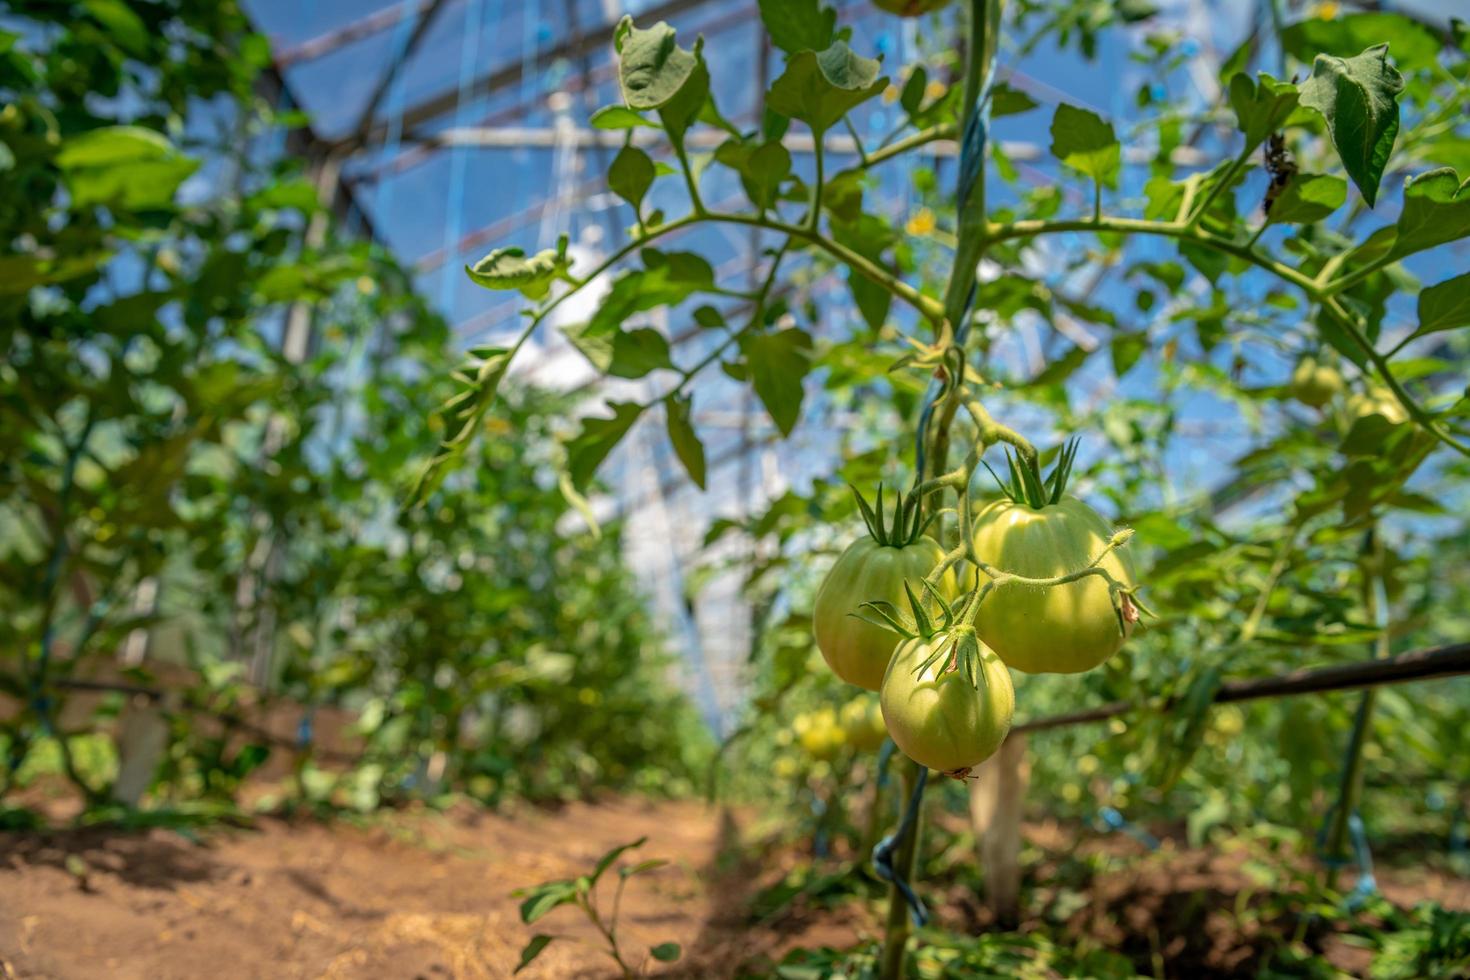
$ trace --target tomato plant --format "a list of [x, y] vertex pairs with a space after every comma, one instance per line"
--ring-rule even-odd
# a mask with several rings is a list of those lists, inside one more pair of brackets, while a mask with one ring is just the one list
[[[470, 363], [445, 414], [448, 437], [426, 475], [429, 485], [464, 452], [507, 369], [548, 316], [594, 282], [610, 282], [609, 299], [568, 337], [603, 375], [649, 380], [653, 395], [610, 403], [565, 444], [569, 492], [586, 492], [598, 467], [646, 414], [662, 413], [670, 444], [696, 484], [705, 484], [707, 462], [691, 408], [702, 372], [717, 365], [763, 405], [778, 436], [790, 435], [801, 417], [809, 376], [821, 371], [838, 400], [884, 372], [894, 411], [885, 420], [895, 449], [852, 449], [839, 476], [904, 471], [934, 566], [908, 624], [854, 570], [873, 561], [883, 542], [860, 542], [838, 560], [812, 608], [817, 644], [840, 677], [869, 686], [832, 643], [845, 605], [872, 600], [902, 628], [944, 622], [934, 641], [899, 649], [917, 670], [946, 673], [937, 719], [977, 711], [995, 664], [978, 639], [1023, 671], [1090, 673], [1020, 688], [1067, 703], [1081, 691], [1117, 698], [1171, 697], [1184, 708], [1153, 727], [1149, 783], [1166, 793], [1188, 768], [1225, 663], [1245, 664], [1269, 639], [1386, 636], [1383, 624], [1326, 597], [1282, 599], [1278, 589], [1306, 554], [1350, 555], [1432, 455], [1463, 467], [1470, 405], [1444, 356], [1413, 365], [1401, 353], [1412, 344], [1457, 343], [1470, 278], [1435, 267], [1412, 324], [1390, 300], [1409, 264], [1470, 235], [1462, 177], [1437, 156], [1433, 131], [1448, 124], [1443, 98], [1463, 95], [1465, 31], [1431, 38], [1404, 17], [1309, 18], [1279, 31], [1280, 63], [1264, 71], [1253, 39], [1224, 62], [1218, 104], [1191, 116], [1212, 139], [1190, 142], [1163, 80], [1137, 93], [1150, 143], [1125, 149], [1112, 120], [1063, 100], [1051, 113], [1048, 181], [1028, 188], [990, 127], [1039, 103], [996, 75], [1003, 34], [1024, 54], [1050, 39], [1092, 55], [1103, 28], [1152, 19], [1151, 4], [1016, 3], [1009, 19], [994, 0], [957, 5], [964, 42], [890, 80], [819, 3], [761, 6], [783, 66], [761, 97], [761, 125], [742, 129], [723, 115], [710, 79], [720, 67], [702, 45], [680, 46], [672, 26], [620, 23], [615, 38], [622, 103], [597, 112], [595, 122], [628, 134], [609, 181], [635, 218], [626, 243], [590, 269], [577, 269], [564, 244], [533, 255], [500, 247], [470, 269], [481, 286], [519, 290], [532, 304], [523, 330]], [[1255, 419], [1265, 402], [1295, 389], [1305, 403], [1331, 402], [1331, 358], [1340, 361], [1346, 426], [1330, 412], [1307, 424], [1276, 408], [1291, 423], [1255, 453], [1241, 447], [1232, 478], [1202, 510], [1190, 511], [1164, 469], [1184, 389], [1195, 388]], [[698, 254], [665, 252], [668, 241], [701, 228], [741, 229], [765, 244], [764, 267], [738, 308], [697, 307], [696, 322], [718, 331], [699, 360], [677, 364], [672, 349], [623, 317], [651, 305], [678, 312], [721, 289]], [[780, 544], [751, 574], [759, 589], [765, 573], [803, 562], [814, 522], [853, 522], [823, 481], [774, 500], [765, 514], [721, 525], [711, 538], [739, 530]], [[886, 162], [930, 153], [943, 140], [958, 144], [957, 165], [916, 170], [917, 211], [901, 233], [874, 201]], [[816, 342], [817, 298], [795, 303], [792, 286], [831, 271], [845, 279], [863, 322], [854, 334]], [[1081, 410], [1062, 386], [1096, 364], [1103, 351], [1118, 383], [1144, 362], [1157, 376], [1158, 398], [1130, 394]], [[1019, 376], [995, 355], [1024, 321], [1052, 325], [1058, 338]], [[1088, 502], [1064, 492], [1077, 449], [1044, 455], [1025, 433], [1056, 429], [1090, 447]], [[1118, 270], [1139, 288], [1126, 315], [1076, 289], [1081, 269]], [[1262, 486], [1281, 520], [1256, 532], [1225, 525], [1218, 512]], [[1133, 57], [1167, 80], [1189, 59], [1188, 44], [1160, 30]], [[868, 143], [851, 118], [886, 92], [903, 112], [893, 136]], [[981, 471], [1004, 448], [1014, 459], [1002, 500], [985, 501]], [[897, 976], [908, 925], [897, 913], [878, 968]], [[635, 131], [660, 129], [668, 166], [662, 176]], [[811, 137], [810, 167], [798, 166], [784, 138], [799, 125]], [[1166, 612], [1157, 634], [1136, 629], [1146, 593]], [[838, 166], [827, 136], [842, 125], [855, 142]], [[1392, 196], [1397, 209], [1373, 231], [1355, 227]], [[739, 187], [742, 204], [716, 202], [715, 185]], [[698, 131], [719, 148], [706, 159], [692, 149]], [[1271, 368], [1243, 384], [1260, 348]], [[1294, 367], [1309, 354], [1318, 364], [1292, 385]], [[1455, 68], [1437, 74], [1435, 52], [1444, 48]], [[1401, 110], [1413, 113], [1414, 129], [1401, 137]], [[875, 641], [863, 660], [876, 663], [886, 647]], [[911, 860], [911, 822], [898, 846]], [[937, 587], [954, 572], [958, 593]], [[1170, 607], [1193, 611], [1181, 626]], [[1221, 574], [1237, 560], [1249, 573]], [[778, 626], [787, 637], [801, 613]]]

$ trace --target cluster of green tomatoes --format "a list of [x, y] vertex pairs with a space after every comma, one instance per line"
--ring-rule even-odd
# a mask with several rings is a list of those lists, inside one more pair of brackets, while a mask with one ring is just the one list
[[[940, 545], [926, 533], [930, 522], [919, 519], [916, 495], [901, 501], [886, 525], [880, 495], [877, 514], [858, 496], [870, 531], [843, 551], [817, 592], [813, 617], [815, 641], [829, 667], [844, 681], [878, 693], [882, 722], [898, 747], [915, 762], [961, 779], [998, 749], [1011, 727], [1016, 698], [1009, 669], [1030, 673], [1078, 673], [1099, 666], [1122, 646], [1138, 616], [1130, 595], [1135, 578], [1131, 558], [1117, 546], [1126, 538], [1086, 503], [1065, 493], [1065, 473], [1054, 473], [1050, 481], [1031, 480], [1029, 493], [1018, 481], [1006, 496], [977, 507], [968, 523], [977, 564], [964, 588]], [[1099, 571], [1059, 584], [1038, 584], [1091, 568]], [[913, 616], [896, 614], [906, 604]]]

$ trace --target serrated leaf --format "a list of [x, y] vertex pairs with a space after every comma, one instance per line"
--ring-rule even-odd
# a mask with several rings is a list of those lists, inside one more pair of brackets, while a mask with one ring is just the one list
[[664, 401], [668, 436], [676, 455], [684, 466], [692, 481], [701, 489], [705, 489], [706, 463], [704, 448], [692, 425], [691, 418], [691, 398], [672, 395]]
[[1063, 103], [1058, 105], [1050, 130], [1052, 138], [1051, 152], [1062, 163], [1110, 187], [1116, 187], [1121, 165], [1121, 147], [1110, 124], [1093, 112]]
[[750, 335], [742, 339], [741, 348], [757, 395], [783, 436], [789, 435], [798, 420], [804, 395], [803, 381], [811, 366], [812, 337], [803, 330], [794, 327], [767, 334]]
[[544, 934], [536, 934], [523, 949], [518, 964], [513, 973], [519, 973], [533, 962], [556, 937]]
[[1311, 224], [1329, 216], [1346, 201], [1347, 187], [1346, 181], [1335, 176], [1298, 173], [1292, 176], [1284, 189], [1272, 203], [1267, 215], [1268, 223], [1282, 223]]
[[828, 47], [833, 42], [836, 22], [836, 11], [817, 0], [759, 0], [760, 16], [774, 45], [789, 54], [807, 50], [819, 51]]
[[1232, 109], [1236, 115], [1239, 130], [1245, 135], [1248, 148], [1258, 146], [1272, 134], [1283, 127], [1300, 100], [1300, 93], [1297, 86], [1277, 80], [1265, 73], [1260, 73], [1256, 82], [1244, 73], [1238, 73], [1230, 80], [1229, 95]]
[[578, 491], [585, 491], [597, 469], [640, 417], [643, 406], [633, 402], [614, 402], [608, 404], [615, 414], [610, 418], [583, 418], [581, 432], [567, 444], [568, 462], [567, 470], [574, 486]]
[[495, 249], [465, 271], [477, 285], [494, 290], [516, 289], [530, 299], [540, 299], [548, 293], [552, 282], [566, 271], [571, 263], [563, 251], [558, 249], [547, 249], [527, 258], [523, 249], [512, 247]]
[[1300, 85], [1301, 104], [1320, 112], [1326, 121], [1331, 139], [1346, 170], [1370, 206], [1374, 205], [1383, 172], [1387, 164], [1399, 127], [1398, 94], [1405, 88], [1402, 76], [1387, 60], [1388, 45], [1374, 45], [1351, 59], [1319, 54], [1314, 63], [1312, 76]]
[[1466, 273], [1423, 290], [1418, 297], [1418, 326], [1413, 336], [1418, 337], [1442, 331], [1470, 325], [1470, 273]]
[[767, 106], [775, 112], [805, 122], [818, 137], [854, 108], [881, 92], [887, 86], [887, 79], [879, 77], [880, 61], [855, 55], [845, 42], [838, 41], [821, 51], [802, 51], [790, 57], [783, 73], [772, 85], [767, 98]]
[[609, 189], [632, 206], [635, 212], [642, 217], [641, 204], [656, 175], [654, 163], [647, 153], [633, 145], [624, 145], [608, 168], [607, 180]]

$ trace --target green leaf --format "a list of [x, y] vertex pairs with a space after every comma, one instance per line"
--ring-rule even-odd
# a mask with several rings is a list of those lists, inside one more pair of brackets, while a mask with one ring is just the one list
[[[670, 861], [663, 859], [648, 859], [633, 865], [620, 868], [618, 873], [620, 878], [628, 878], [669, 865]], [[709, 542], [708, 533], [705, 542]]]
[[1236, 115], [1239, 129], [1245, 135], [1248, 148], [1254, 148], [1283, 127], [1300, 100], [1300, 92], [1296, 86], [1279, 81], [1262, 72], [1255, 83], [1245, 73], [1238, 73], [1230, 80], [1229, 95], [1232, 108]]
[[1281, 32], [1280, 41], [1285, 50], [1303, 63], [1310, 63], [1319, 54], [1348, 57], [1374, 44], [1387, 43], [1394, 54], [1395, 61], [1406, 71], [1415, 71], [1431, 67], [1441, 55], [1441, 41], [1429, 27], [1404, 15], [1385, 12], [1358, 12], [1330, 19], [1310, 18], [1288, 26]]
[[913, 67], [901, 91], [900, 98], [900, 105], [908, 116], [913, 117], [921, 108], [927, 90], [928, 74], [922, 63]]
[[106, 29], [108, 37], [129, 53], [142, 58], [147, 53], [150, 34], [142, 19], [122, 0], [84, 0], [83, 8]]
[[1111, 342], [1111, 351], [1115, 375], [1121, 378], [1135, 365], [1148, 346], [1148, 338], [1145, 332], [1117, 334]]
[[790, 175], [792, 162], [790, 153], [780, 141], [775, 140], [754, 146], [737, 140], [728, 140], [717, 149], [714, 159], [739, 173], [743, 187], [754, 206], [763, 210], [773, 208], [778, 199], [781, 185]]
[[676, 42], [674, 29], [662, 21], [647, 30], [635, 28], [631, 16], [625, 16], [615, 30], [614, 45], [619, 57], [619, 81], [626, 105], [631, 109], [640, 111], [661, 108], [674, 99], [699, 67], [699, 59], [695, 53], [679, 47]]
[[1405, 86], [1401, 75], [1387, 60], [1387, 44], [1378, 44], [1351, 58], [1318, 55], [1311, 76], [1300, 87], [1302, 104], [1321, 113], [1327, 123], [1331, 139], [1346, 170], [1370, 206], [1374, 205], [1382, 175], [1388, 161], [1399, 127], [1399, 110], [1396, 98]]
[[527, 897], [520, 907], [520, 914], [522, 922], [527, 925], [532, 924], [556, 908], [574, 901], [578, 892], [573, 882], [564, 880], [545, 883], [528, 890]]
[[1109, 187], [1116, 187], [1121, 165], [1121, 147], [1110, 124], [1093, 112], [1063, 103], [1058, 105], [1050, 129], [1052, 137], [1051, 153], [1066, 165]]
[[[859, 213], [853, 221], [834, 220], [830, 228], [835, 240], [884, 268], [890, 265], [883, 257], [883, 252], [896, 241], [897, 235], [891, 224], [872, 214]], [[891, 293], [856, 270], [849, 268], [845, 274], [855, 302], [866, 323], [874, 331], [881, 329], [887, 318], [893, 298]]]
[[563, 471], [558, 474], [558, 487], [564, 498], [579, 514], [587, 524], [591, 536], [596, 540], [600, 540], [602, 536], [601, 528], [595, 512], [587, 498], [574, 487], [569, 473]]
[[1390, 253], [1392, 258], [1399, 258], [1433, 247], [1470, 236], [1470, 178], [1461, 183], [1455, 170], [1442, 167], [1419, 176], [1405, 183], [1404, 205], [1395, 227], [1396, 233]]
[[513, 973], [519, 973], [534, 961], [540, 954], [556, 937], [544, 934], [536, 934], [522, 950], [519, 962]]
[[627, 379], [640, 378], [655, 370], [672, 369], [671, 351], [667, 338], [656, 330], [646, 327], [616, 330], [609, 334], [597, 332], [595, 322], [565, 326], [563, 333], [600, 373]]
[[693, 310], [693, 318], [698, 326], [705, 329], [716, 329], [726, 326], [726, 320], [722, 313], [714, 307], [709, 305], [703, 305]]
[[1346, 201], [1347, 182], [1335, 176], [1297, 173], [1293, 175], [1286, 186], [1270, 206], [1267, 216], [1269, 223], [1286, 223], [1309, 224], [1319, 221], [1331, 214]]
[[611, 105], [600, 108], [591, 115], [589, 122], [592, 127], [603, 130], [625, 130], [641, 127], [657, 129], [658, 127], [635, 111], [625, 106]]
[[629, 203], [641, 218], [641, 204], [656, 175], [653, 161], [643, 150], [631, 145], [624, 145], [608, 168], [607, 180], [609, 189]]
[[798, 420], [804, 395], [803, 380], [810, 369], [812, 341], [810, 335], [798, 328], [790, 328], [769, 334], [760, 334], [744, 337], [741, 346], [755, 391], [782, 435], [789, 435]]
[[479, 429], [485, 415], [494, 403], [500, 383], [509, 367], [513, 354], [511, 349], [499, 347], [482, 347], [471, 350], [468, 358], [451, 374], [460, 389], [434, 413], [442, 422], [445, 434], [438, 453], [428, 461], [420, 472], [409, 494], [410, 503], [419, 504], [440, 485], [451, 468], [456, 464]]
[[199, 166], [199, 162], [183, 155], [162, 135], [152, 130], [135, 126], [115, 126], [89, 130], [67, 138], [54, 159], [64, 174], [74, 205], [81, 207], [102, 204], [132, 210], [162, 209], [169, 206], [177, 189]]
[[1418, 297], [1418, 316], [1419, 324], [1413, 336], [1418, 337], [1433, 333], [1470, 325], [1470, 273], [1466, 273], [1423, 290]]
[[857, 56], [844, 42], [838, 41], [821, 51], [801, 51], [790, 58], [782, 75], [772, 85], [766, 102], [771, 110], [806, 123], [818, 137], [852, 109], [881, 92], [887, 86], [887, 79], [879, 77], [880, 61]]
[[995, 85], [992, 89], [990, 97], [991, 115], [995, 118], [1023, 113], [1035, 108], [1039, 105], [1029, 94], [1002, 82]]
[[641, 414], [643, 406], [633, 402], [613, 402], [609, 404], [615, 414], [610, 418], [586, 418], [582, 420], [582, 428], [578, 435], [568, 443], [568, 472], [576, 489], [584, 491], [600, 465], [631, 428]]
[[595, 884], [616, 859], [628, 850], [640, 847], [647, 841], [647, 836], [643, 836], [635, 840], [612, 848], [599, 859], [589, 880], [590, 884]]
[[691, 400], [688, 396], [682, 397], [672, 395], [664, 401], [668, 436], [675, 453], [684, 466], [692, 481], [701, 489], [705, 489], [706, 463], [704, 448], [691, 423]]
[[[659, 109], [659, 115], [665, 130], [675, 146], [682, 146], [685, 133], [695, 120], [704, 117], [720, 118], [714, 110], [710, 97], [709, 74], [696, 45], [698, 64], [686, 83], [669, 102]], [[721, 127], [728, 129], [728, 125]]]
[[682, 953], [681, 946], [674, 942], [665, 942], [650, 948], [650, 953], [657, 961], [668, 963], [677, 961]]
[[530, 299], [541, 299], [549, 292], [552, 282], [565, 274], [570, 265], [563, 239], [558, 249], [547, 249], [527, 258], [523, 249], [512, 247], [495, 249], [471, 266], [466, 267], [466, 272], [475, 283], [487, 289], [498, 290], [516, 289]]
[[1055, 358], [1029, 383], [1034, 386], [1042, 386], [1058, 384], [1068, 379], [1086, 360], [1089, 352], [1082, 347], [1074, 347], [1060, 358]]
[[837, 12], [816, 0], [759, 0], [760, 16], [774, 45], [789, 54], [807, 50], [819, 51], [828, 47], [834, 39]]

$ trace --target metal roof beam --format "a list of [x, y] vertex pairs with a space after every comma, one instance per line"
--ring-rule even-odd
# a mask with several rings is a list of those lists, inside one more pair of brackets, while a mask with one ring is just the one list
[[[543, 52], [537, 52], [531, 66], [534, 71], [543, 64], [560, 59], [577, 60], [605, 45], [616, 23], [604, 22], [585, 32], [567, 39]], [[460, 101], [459, 88], [455, 86], [406, 109], [399, 118], [398, 124], [402, 132], [410, 132], [455, 109]], [[523, 80], [524, 61], [517, 61], [482, 76], [472, 84], [469, 98], [481, 98]], [[356, 150], [384, 139], [387, 132], [387, 122], [380, 122], [335, 143], [332, 149], [340, 151]], [[708, 0], [665, 0], [642, 13], [639, 20], [647, 22], [674, 16], [704, 4]]]

